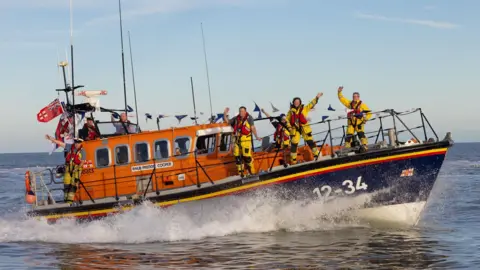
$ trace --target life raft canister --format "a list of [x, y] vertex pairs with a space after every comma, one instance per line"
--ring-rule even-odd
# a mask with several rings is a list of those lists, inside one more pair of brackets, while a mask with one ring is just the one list
[[36, 199], [35, 193], [32, 191], [31, 187], [31, 183], [30, 172], [28, 171], [26, 171], [25, 176], [25, 186], [26, 190], [25, 197], [25, 201], [27, 204], [31, 204], [35, 203]]

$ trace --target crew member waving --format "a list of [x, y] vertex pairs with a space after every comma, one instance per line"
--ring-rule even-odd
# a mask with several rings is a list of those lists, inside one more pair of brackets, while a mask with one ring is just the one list
[[266, 116], [268, 119], [269, 117], [271, 123], [275, 129], [274, 138], [276, 145], [277, 148], [286, 149], [290, 144], [290, 134], [287, 127], [286, 115], [282, 113], [279, 117], [271, 117], [263, 108], [262, 111]]
[[291, 164], [296, 164], [297, 160], [297, 148], [300, 141], [300, 137], [302, 136], [305, 142], [308, 144], [312, 151], [315, 158], [317, 158], [319, 154], [319, 151], [314, 141], [313, 142], [312, 130], [308, 122], [307, 118], [308, 114], [313, 107], [318, 103], [318, 99], [324, 94], [319, 92], [316, 97], [310, 102], [306, 105], [304, 105], [299, 97], [294, 98], [289, 111], [287, 114], [287, 126], [291, 136], [291, 151], [290, 158]]
[[50, 135], [46, 135], [46, 139], [51, 141], [59, 146], [64, 148], [64, 150], [67, 154], [65, 160], [64, 186], [64, 201], [71, 205], [73, 202], [78, 186], [80, 179], [83, 164], [81, 151], [82, 149], [82, 144], [83, 140], [79, 138], [74, 138], [74, 144], [67, 144], [61, 141], [53, 139]]
[[354, 92], [351, 101], [344, 97], [342, 93], [343, 89], [343, 85], [338, 88], [338, 97], [340, 101], [346, 108], [351, 110], [347, 115], [347, 132], [345, 140], [345, 147], [350, 148], [353, 137], [355, 132], [356, 132], [362, 144], [366, 149], [368, 142], [368, 140], [365, 135], [364, 130], [365, 123], [371, 118], [371, 114], [370, 110], [367, 105], [360, 100], [360, 96], [358, 92]]
[[243, 161], [247, 166], [247, 168], [250, 174], [255, 174], [254, 164], [253, 163], [252, 148], [253, 144], [251, 139], [252, 133], [254, 134], [256, 139], [260, 141], [262, 140], [258, 135], [254, 124], [254, 120], [252, 116], [247, 113], [246, 108], [243, 106], [239, 108], [239, 114], [231, 119], [228, 119], [229, 108], [225, 108], [224, 113], [224, 121], [230, 124], [234, 129], [234, 146], [233, 153], [235, 157], [238, 172], [244, 178], [244, 170]]

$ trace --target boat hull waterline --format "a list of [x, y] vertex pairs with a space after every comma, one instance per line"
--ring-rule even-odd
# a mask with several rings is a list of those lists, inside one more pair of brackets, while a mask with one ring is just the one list
[[[191, 187], [168, 194], [164, 190], [159, 196], [153, 192], [145, 198], [156, 206], [165, 207], [182, 203], [229, 195], [246, 195], [261, 189], [277, 191], [280, 197], [299, 200], [321, 200], [325, 202], [331, 202], [340, 197], [356, 197], [360, 195], [372, 194], [362, 207], [364, 213], [379, 217], [378, 212], [366, 211], [370, 209], [387, 209], [386, 206], [407, 205], [415, 204], [414, 211], [419, 215], [418, 207], [423, 208], [433, 187], [451, 142], [447, 141], [440, 142], [394, 149], [373, 151], [346, 157], [308, 162], [286, 168], [278, 169], [249, 178], [236, 178], [232, 180], [213, 184], [205, 184], [200, 187]], [[116, 214], [136, 207], [130, 200], [103, 203], [97, 203], [72, 207], [62, 207], [32, 210], [28, 215], [44, 218], [51, 222], [61, 218], [72, 218], [87, 220], [105, 217], [111, 214]]]

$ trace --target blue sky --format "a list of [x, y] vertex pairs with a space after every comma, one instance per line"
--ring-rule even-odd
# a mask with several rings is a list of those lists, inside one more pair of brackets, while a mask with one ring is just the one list
[[[336, 94], [337, 85], [345, 85], [344, 94], [350, 98], [352, 91], [359, 91], [363, 100], [374, 110], [394, 108], [400, 111], [421, 106], [442, 138], [446, 131], [452, 131], [455, 141], [480, 141], [480, 127], [478, 117], [470, 112], [480, 99], [479, 80], [475, 79], [480, 59], [479, 20], [475, 11], [480, 9], [480, 2], [463, 0], [453, 1], [430, 0], [406, 1], [341, 0], [335, 1], [299, 0], [123, 0], [124, 30], [128, 103], [133, 106], [133, 99], [127, 33], [131, 31], [140, 122], [143, 129], [155, 129], [154, 120], [146, 124], [143, 116], [144, 112], [171, 114], [193, 113], [189, 76], [194, 78], [198, 111], [209, 113], [208, 93], [200, 27], [202, 21], [206, 38], [213, 105], [215, 112], [221, 112], [226, 105], [234, 110], [241, 104], [253, 110], [253, 99], [261, 106], [269, 109], [269, 102], [285, 111], [294, 95], [306, 100], [314, 97], [319, 90], [323, 92], [318, 111], [311, 114], [317, 120], [328, 105], [341, 109]], [[36, 113], [58, 95], [54, 90], [63, 84], [57, 68], [58, 54], [63, 60], [69, 47], [69, 0], [8, 0], [0, 2], [0, 67], [4, 122], [4, 131], [0, 137], [0, 152], [25, 152], [48, 151], [50, 146], [44, 139], [44, 133], [53, 133], [57, 121], [46, 124], [36, 122]], [[117, 0], [74, 0], [74, 14], [75, 82], [86, 86], [84, 90], [106, 89], [109, 95], [101, 99], [102, 106], [122, 108], [123, 104], [123, 89]], [[263, 126], [260, 135], [271, 134], [270, 126]], [[174, 125], [176, 120], [165, 119], [162, 126]]]

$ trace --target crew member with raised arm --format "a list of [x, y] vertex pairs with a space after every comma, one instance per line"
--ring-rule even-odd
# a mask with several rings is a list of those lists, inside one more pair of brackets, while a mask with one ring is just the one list
[[276, 148], [287, 149], [290, 144], [290, 134], [288, 130], [287, 124], [286, 115], [282, 113], [279, 117], [271, 117], [264, 109], [260, 110], [265, 114], [267, 118], [268, 118], [275, 129], [274, 138], [276, 144]]
[[368, 106], [360, 100], [360, 95], [358, 92], [354, 92], [351, 101], [344, 97], [342, 93], [343, 89], [343, 85], [338, 88], [338, 97], [340, 101], [346, 108], [352, 110], [347, 113], [347, 129], [345, 141], [345, 147], [350, 149], [352, 140], [355, 132], [356, 132], [363, 146], [367, 149], [368, 140], [365, 135], [364, 128], [366, 122], [370, 119], [372, 115], [370, 110]]
[[234, 146], [233, 153], [235, 157], [236, 164], [239, 174], [243, 177], [245, 176], [243, 162], [247, 165], [247, 169], [251, 175], [256, 174], [253, 162], [252, 150], [253, 144], [251, 139], [252, 133], [254, 134], [256, 139], [260, 141], [262, 140], [257, 134], [256, 128], [254, 124], [254, 120], [252, 116], [247, 113], [246, 107], [242, 106], [239, 109], [239, 114], [236, 116], [230, 119], [228, 117], [229, 108], [225, 108], [224, 113], [224, 121], [233, 127], [234, 131]]
[[46, 139], [59, 146], [64, 148], [64, 151], [68, 153], [65, 159], [64, 185], [64, 201], [71, 205], [73, 202], [78, 186], [82, 170], [83, 162], [81, 153], [83, 140], [79, 138], [74, 138], [74, 144], [67, 144], [61, 141], [55, 139], [48, 135], [46, 135]]
[[287, 126], [291, 136], [291, 141], [290, 160], [291, 164], [296, 164], [297, 160], [297, 151], [298, 145], [300, 141], [301, 136], [311, 149], [315, 158], [317, 158], [319, 154], [319, 150], [314, 141], [313, 142], [312, 130], [308, 122], [307, 118], [308, 114], [313, 107], [318, 103], [318, 99], [324, 94], [322, 93], [318, 93], [317, 96], [306, 105], [304, 105], [299, 97], [295, 97], [290, 107], [291, 107], [287, 115]]

